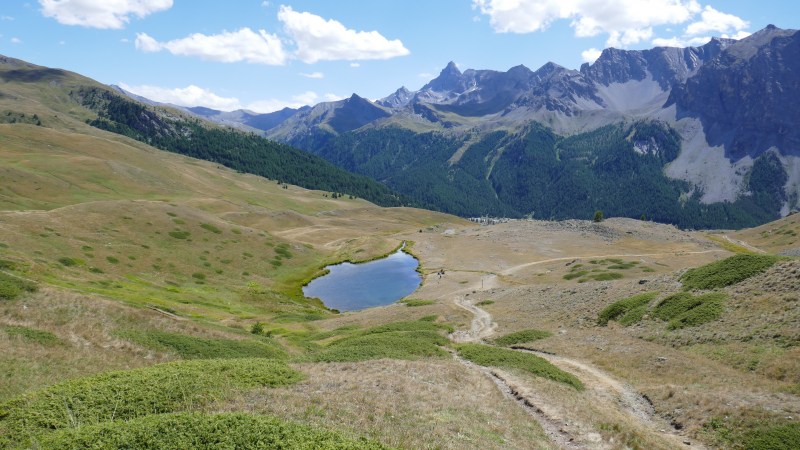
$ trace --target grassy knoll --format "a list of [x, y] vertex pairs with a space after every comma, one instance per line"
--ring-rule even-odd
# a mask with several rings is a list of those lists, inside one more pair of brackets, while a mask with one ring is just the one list
[[738, 283], [765, 271], [784, 258], [772, 255], [738, 254], [723, 260], [689, 270], [681, 277], [684, 287], [688, 289], [699, 290], [717, 289]]
[[610, 258], [606, 259], [591, 260], [586, 263], [580, 263], [572, 264], [569, 270], [562, 278], [567, 281], [577, 279], [577, 283], [583, 283], [591, 281], [610, 281], [624, 278], [626, 271], [634, 270], [640, 273], [648, 273], [653, 271], [653, 269], [640, 265], [639, 261], [627, 261], [617, 258]]
[[463, 344], [458, 346], [458, 352], [461, 357], [480, 365], [513, 369], [517, 369], [555, 381], [567, 384], [580, 391], [585, 389], [583, 383], [576, 377], [556, 367], [544, 359], [530, 353], [478, 344]]
[[537, 340], [546, 338], [552, 335], [550, 332], [534, 329], [527, 329], [507, 334], [494, 339], [494, 343], [501, 346], [510, 346], [512, 345], [530, 342]]
[[185, 361], [162, 364], [135, 370], [110, 372], [60, 383], [13, 399], [0, 405], [0, 442], [3, 446], [24, 445], [37, 436], [55, 430], [84, 426], [117, 420], [127, 420], [154, 414], [194, 410], [237, 389], [265, 386], [281, 386], [299, 381], [303, 375], [284, 364], [263, 359]]
[[143, 450], [173, 448], [189, 449], [228, 448], [251, 450], [268, 448], [285, 449], [380, 449], [388, 448], [374, 441], [349, 439], [340, 434], [267, 416], [239, 413], [216, 414], [212, 415], [196, 413], [174, 413], [153, 415], [124, 422], [112, 422], [59, 431], [43, 437], [41, 441], [42, 448], [56, 448], [65, 450], [93, 448], [134, 448]]

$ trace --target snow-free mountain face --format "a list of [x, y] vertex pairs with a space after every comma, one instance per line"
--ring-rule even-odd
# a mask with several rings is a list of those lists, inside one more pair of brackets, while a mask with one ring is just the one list
[[[393, 127], [412, 134], [431, 133], [458, 140], [470, 135], [446, 157], [447, 167], [456, 167], [475, 142], [496, 147], [485, 156], [483, 175], [475, 174], [476, 180], [496, 175], [504, 149], [510, 145], [509, 139], [485, 140], [486, 136], [501, 130], [519, 138], [535, 123], [551, 131], [557, 141], [614, 125], [656, 121], [675, 131], [680, 149], [675, 158], [662, 161], [661, 173], [684, 184], [678, 202], [694, 199], [706, 205], [744, 201], [756, 202], [759, 193], [771, 191], [769, 214], [786, 214], [800, 205], [800, 118], [800, 36], [796, 30], [783, 30], [770, 26], [742, 40], [714, 39], [702, 46], [685, 48], [659, 47], [647, 50], [605, 49], [596, 61], [573, 71], [550, 62], [535, 70], [520, 65], [505, 71], [460, 69], [451, 61], [439, 75], [415, 92], [404, 87], [373, 103], [355, 94], [346, 100], [321, 104], [299, 111], [285, 111], [261, 123], [248, 118], [197, 113], [218, 121], [229, 120], [260, 129], [266, 136], [339, 161], [350, 161], [346, 149], [370, 144], [364, 155], [382, 160], [382, 180], [396, 180], [415, 163], [384, 154], [395, 142], [383, 141], [393, 134], [374, 131]], [[632, 153], [646, 148], [657, 152], [662, 143], [630, 143]], [[454, 182], [445, 172], [429, 175]], [[499, 207], [492, 210], [512, 214], [524, 214]], [[480, 214], [465, 207], [459, 214]], [[490, 191], [486, 198], [503, 197]], [[770, 179], [768, 190], [760, 180]], [[739, 213], [724, 212], [729, 219]], [[356, 164], [348, 169], [360, 171]]]

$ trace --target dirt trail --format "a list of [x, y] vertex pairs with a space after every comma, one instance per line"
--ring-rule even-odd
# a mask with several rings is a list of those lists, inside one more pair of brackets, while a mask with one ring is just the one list
[[[650, 402], [631, 387], [597, 368], [583, 362], [526, 348], [519, 347], [514, 350], [534, 353], [562, 369], [576, 376], [583, 382], [592, 401], [601, 403], [610, 410], [617, 410], [632, 418], [633, 422], [661, 437], [676, 448], [687, 445], [687, 441], [679, 435], [668, 432], [668, 424], [654, 415], [654, 411]], [[491, 378], [502, 392], [516, 401], [530, 413], [540, 424], [554, 443], [562, 448], [585, 448], [579, 441], [593, 441], [585, 436], [570, 436], [559, 420], [548, 415], [546, 411], [555, 409], [543, 403], [543, 399], [527, 395], [506, 380], [502, 373], [478, 366], [462, 360], [464, 364], [481, 371]], [[482, 342], [493, 334], [497, 327], [489, 313], [472, 303], [465, 296], [457, 295], [453, 300], [457, 306], [473, 313], [474, 317], [469, 331], [456, 331], [450, 335], [455, 342]], [[696, 442], [692, 442], [693, 448], [705, 448]]]
[[654, 257], [659, 256], [704, 254], [718, 252], [726, 252], [726, 250], [720, 249], [711, 249], [713, 250], [695, 251], [679, 251], [664, 253], [632, 254], [593, 255], [561, 257], [530, 262], [511, 267], [500, 272], [500, 275], [510, 275], [522, 269], [537, 265], [560, 261], [569, 261], [577, 259], [594, 259], [617, 258]]
[[734, 239], [727, 235], [723, 235], [723, 239], [737, 246], [743, 247], [747, 249], [756, 253], [762, 254], [766, 254], [767, 252], [748, 243], [742, 240]]

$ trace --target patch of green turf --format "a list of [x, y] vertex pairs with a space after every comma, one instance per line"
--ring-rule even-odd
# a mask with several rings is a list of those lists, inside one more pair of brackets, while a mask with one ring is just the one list
[[749, 450], [794, 450], [800, 448], [800, 424], [793, 423], [791, 424], [763, 427], [746, 433], [743, 440], [743, 447]]
[[479, 302], [475, 305], [480, 306], [486, 306], [491, 305], [495, 303], [493, 300], [484, 300]]
[[77, 259], [69, 257], [62, 257], [58, 259], [59, 264], [60, 263], [66, 267], [70, 267], [78, 265], [82, 262], [81, 261]]
[[408, 299], [406, 300], [399, 301], [409, 307], [418, 307], [423, 306], [432, 305], [436, 303], [434, 300], [414, 299]]
[[772, 255], [738, 254], [729, 258], [696, 268], [688, 270], [681, 278], [685, 289], [706, 290], [720, 288], [736, 284], [746, 279], [764, 272], [778, 262], [787, 258]]
[[6, 326], [0, 326], [0, 329], [12, 337], [19, 337], [27, 341], [39, 344], [45, 346], [50, 346], [64, 344], [56, 335], [47, 331], [30, 328], [29, 327], [5, 325]]
[[190, 411], [239, 389], [267, 386], [275, 387], [294, 383], [302, 379], [302, 374], [280, 362], [263, 359], [181, 361], [126, 371], [115, 371], [68, 381], [25, 394], [0, 405], [0, 447], [29, 447], [39, 436], [48, 432], [118, 420], [124, 421], [154, 414], [185, 411]]
[[580, 391], [585, 389], [583, 383], [576, 377], [558, 368], [542, 358], [531, 353], [479, 344], [463, 344], [458, 346], [458, 352], [460, 356], [481, 366], [517, 369], [555, 381], [567, 384]]
[[139, 449], [143, 450], [168, 449], [238, 449], [245, 450], [268, 449], [317, 449], [321, 450], [356, 449], [374, 450], [387, 448], [379, 443], [363, 439], [348, 438], [338, 433], [287, 421], [274, 417], [242, 413], [205, 414], [197, 413], [174, 413], [153, 415], [124, 422], [112, 422], [60, 431], [44, 437], [41, 442], [43, 448], [56, 448], [66, 450], [81, 450], [90, 448]]
[[581, 271], [571, 272], [563, 276], [563, 279], [567, 280], [571, 280], [577, 278], [579, 278], [588, 274], [590, 272], [583, 270]]
[[16, 270], [17, 266], [17, 264], [13, 261], [8, 260], [4, 259], [0, 259], [0, 270]]
[[527, 329], [504, 335], [495, 339], [494, 338], [494, 343], [501, 346], [507, 346], [524, 343], [546, 338], [552, 335], [550, 332], [533, 329]]
[[624, 316], [632, 310], [649, 304], [658, 294], [657, 292], [647, 292], [622, 299], [615, 302], [603, 309], [598, 316], [598, 324], [604, 326], [611, 320], [615, 320]]
[[208, 339], [182, 334], [150, 330], [152, 331], [124, 331], [119, 333], [120, 336], [145, 347], [157, 350], [165, 350], [174, 352], [184, 359], [213, 359], [250, 358], [257, 357], [261, 358], [282, 359], [286, 358], [286, 353], [279, 344], [265, 338], [257, 340]]
[[35, 292], [38, 288], [36, 284], [32, 282], [16, 277], [4, 273], [0, 273], [0, 299], [13, 299], [25, 292]]
[[338, 340], [322, 348], [309, 358], [316, 361], [359, 361], [384, 358], [399, 359], [417, 359], [425, 357], [443, 357], [448, 354], [440, 347], [446, 345], [450, 342], [441, 332], [450, 330], [446, 326], [428, 321], [411, 321], [407, 322], [399, 322], [371, 328], [364, 331]]

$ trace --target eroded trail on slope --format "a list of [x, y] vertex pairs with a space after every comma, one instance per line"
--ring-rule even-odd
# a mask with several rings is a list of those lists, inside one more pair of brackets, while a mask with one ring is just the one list
[[[515, 347], [517, 351], [531, 352], [579, 378], [585, 385], [591, 402], [602, 409], [619, 412], [630, 418], [632, 422], [653, 434], [661, 437], [667, 446], [678, 448], [687, 446], [689, 442], [676, 434], [666, 431], [669, 427], [665, 421], [656, 416], [651, 403], [633, 388], [592, 365], [566, 357], [546, 353], [522, 347]], [[598, 441], [599, 435], [593, 432], [578, 433], [569, 431], [564, 425], [567, 418], [559, 416], [559, 405], [550, 405], [543, 396], [524, 386], [524, 382], [503, 371], [484, 368], [462, 360], [468, 366], [482, 371], [491, 378], [502, 392], [522, 406], [537, 420], [554, 443], [562, 448], [585, 448], [586, 444], [593, 448], [604, 448], [602, 442]], [[450, 335], [455, 342], [481, 342], [493, 335], [497, 327], [489, 313], [471, 302], [465, 296], [457, 295], [453, 300], [457, 306], [473, 313], [474, 317], [469, 331], [456, 331]], [[693, 448], [705, 448], [693, 441]]]

